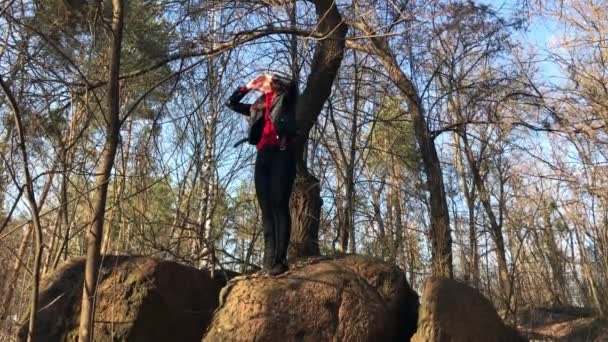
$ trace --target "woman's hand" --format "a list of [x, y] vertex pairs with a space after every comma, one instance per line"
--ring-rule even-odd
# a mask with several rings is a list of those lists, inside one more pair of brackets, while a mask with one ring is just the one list
[[271, 75], [263, 74], [248, 83], [246, 87], [249, 89], [252, 89], [261, 91], [265, 93], [268, 93], [272, 91], [272, 77]]

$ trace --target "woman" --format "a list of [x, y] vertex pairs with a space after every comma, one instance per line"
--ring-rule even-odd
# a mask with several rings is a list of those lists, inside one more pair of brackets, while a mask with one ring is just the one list
[[[239, 87], [229, 99], [227, 106], [239, 113], [249, 116], [249, 132], [247, 140], [250, 144], [255, 144], [258, 150], [255, 166], [255, 181], [256, 195], [261, 209], [265, 243], [263, 267], [270, 275], [278, 275], [288, 270], [286, 258], [291, 229], [291, 220], [289, 210], [289, 201], [296, 173], [295, 159], [290, 148], [290, 142], [296, 133], [295, 116], [295, 106], [297, 98], [297, 86], [295, 82], [275, 75], [261, 75], [243, 87]], [[252, 105], [239, 102], [250, 90], [257, 90], [263, 93]]]

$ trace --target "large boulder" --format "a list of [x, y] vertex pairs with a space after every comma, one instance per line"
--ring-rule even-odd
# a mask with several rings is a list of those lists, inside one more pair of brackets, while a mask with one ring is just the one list
[[511, 342], [526, 341], [515, 330], [505, 325], [498, 315], [491, 302], [476, 290], [462, 283], [446, 278], [433, 277], [426, 282], [419, 312], [418, 327], [416, 334], [412, 338], [412, 342], [437, 342], [441, 341], [460, 342], [478, 341], [491, 342]]
[[416, 330], [419, 304], [418, 295], [410, 286], [405, 277], [405, 273], [392, 263], [382, 262], [375, 258], [356, 255], [350, 255], [344, 257], [339, 260], [340, 263], [358, 275], [362, 277], [378, 292], [385, 302], [389, 317], [390, 323], [386, 324], [386, 328], [391, 327], [395, 329], [392, 335], [395, 341], [408, 341]]
[[202, 341], [407, 341], [414, 332], [418, 305], [418, 297], [405, 280], [404, 273], [397, 267], [374, 258], [353, 255], [334, 259], [316, 258], [300, 260], [293, 264], [288, 272], [276, 277], [258, 274], [233, 278], [222, 291], [220, 305]]
[[[102, 263], [96, 304], [94, 341], [195, 341], [199, 342], [218, 304], [218, 299], [221, 288], [226, 284], [226, 279], [222, 277], [211, 278], [209, 273], [172, 262], [145, 257], [105, 256]], [[68, 261], [42, 282], [37, 327], [34, 341], [77, 341], [84, 271], [84, 257]], [[19, 332], [19, 340], [25, 340], [27, 333], [27, 321]]]

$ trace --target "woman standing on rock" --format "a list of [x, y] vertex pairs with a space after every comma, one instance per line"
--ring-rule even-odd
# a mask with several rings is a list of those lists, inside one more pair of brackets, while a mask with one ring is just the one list
[[[286, 258], [291, 229], [291, 220], [289, 210], [289, 201], [296, 173], [296, 167], [295, 158], [290, 147], [290, 142], [296, 133], [295, 108], [298, 92], [296, 82], [276, 75], [268, 75], [264, 74], [249, 82], [246, 86], [239, 87], [230, 97], [227, 106], [233, 110], [249, 117], [249, 130], [248, 137], [240, 142], [246, 141], [257, 146], [258, 151], [255, 166], [255, 181], [256, 195], [261, 209], [265, 243], [263, 267], [270, 275], [278, 275], [288, 270]], [[252, 105], [239, 102], [250, 90], [257, 90], [263, 93]]]

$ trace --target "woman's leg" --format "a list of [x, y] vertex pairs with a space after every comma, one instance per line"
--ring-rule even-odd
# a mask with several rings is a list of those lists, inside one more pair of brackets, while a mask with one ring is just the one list
[[263, 265], [264, 269], [269, 270], [273, 265], [276, 258], [276, 241], [275, 218], [272, 199], [271, 170], [272, 151], [267, 148], [257, 152], [255, 165], [254, 178], [257, 199], [261, 209], [262, 217], [262, 223], [264, 235], [264, 250]]
[[273, 159], [271, 176], [272, 178], [272, 193], [273, 207], [275, 215], [275, 224], [277, 244], [276, 257], [277, 264], [281, 264], [286, 270], [286, 259], [291, 230], [291, 219], [289, 209], [289, 202], [296, 174], [295, 159], [289, 149], [281, 151], [277, 149]]

